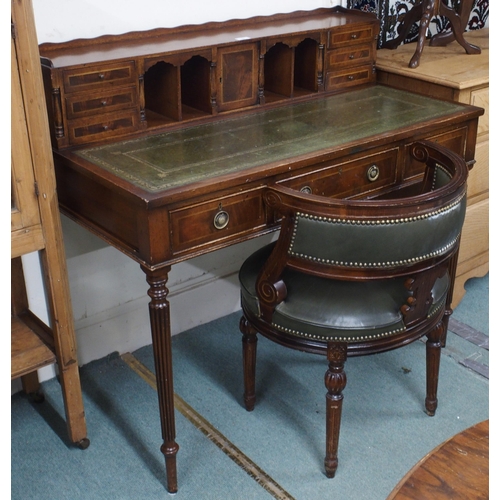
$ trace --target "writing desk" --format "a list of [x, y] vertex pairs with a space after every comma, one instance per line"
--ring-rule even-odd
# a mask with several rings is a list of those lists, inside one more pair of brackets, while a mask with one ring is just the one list
[[63, 212], [136, 260], [142, 267], [149, 285], [151, 328], [164, 444], [161, 451], [166, 455], [170, 489], [174, 489], [176, 452], [169, 308], [167, 278], [172, 264], [276, 229], [276, 219], [263, 204], [260, 194], [266, 185], [279, 182], [301, 189], [341, 196], [375, 196], [401, 184], [415, 182], [420, 172], [414, 171], [407, 153], [410, 143], [423, 138], [441, 140], [472, 160], [474, 137], [480, 110], [380, 86], [373, 86], [361, 90], [196, 127], [74, 151], [55, 152], [59, 199]]
[[[472, 167], [480, 108], [438, 100], [375, 84], [374, 49], [378, 26], [375, 17], [338, 9], [321, 9], [312, 13], [272, 17], [270, 21], [239, 22], [184, 30], [172, 33], [183, 42], [177, 52], [173, 52], [169, 33], [159, 41], [155, 33], [149, 46], [145, 34], [134, 41], [99, 45], [41, 48], [53, 143], [59, 202], [64, 213], [135, 260], [145, 273], [149, 288], [149, 307], [163, 442], [161, 449], [166, 461], [168, 491], [177, 492], [176, 453], [170, 322], [167, 282], [171, 265], [278, 229], [279, 219], [262, 203], [263, 188], [277, 182], [305, 192], [338, 197], [375, 197], [412, 186], [422, 178], [421, 165], [411, 159], [409, 151], [413, 142], [424, 139], [434, 140], [460, 154]], [[236, 29], [245, 39], [207, 49], [205, 37], [198, 38], [199, 30], [209, 32], [211, 40], [220, 40], [217, 32]], [[186, 111], [192, 104], [205, 113], [194, 118]], [[178, 95], [179, 84], [190, 97], [189, 106]], [[287, 86], [276, 80], [290, 75]], [[193, 80], [199, 89], [190, 95]], [[193, 104], [195, 95], [205, 101]], [[166, 105], [174, 100], [174, 112]], [[169, 53], [159, 54], [168, 45]], [[192, 42], [201, 39], [199, 48]]]

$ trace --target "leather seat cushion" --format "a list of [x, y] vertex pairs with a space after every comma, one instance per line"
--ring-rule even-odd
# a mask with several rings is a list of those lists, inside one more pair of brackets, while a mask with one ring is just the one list
[[[340, 340], [350, 342], [373, 339], [397, 334], [405, 329], [400, 307], [405, 303], [408, 293], [403, 284], [404, 279], [378, 280], [359, 282], [332, 280], [313, 276], [287, 269], [282, 277], [287, 287], [287, 297], [276, 309], [272, 319], [273, 327], [288, 334], [319, 340]], [[247, 312], [258, 317], [259, 308], [255, 285], [258, 274], [272, 250], [273, 243], [257, 251], [246, 260], [240, 270], [241, 298], [243, 306]], [[433, 290], [434, 302], [434, 310], [443, 304], [448, 287], [448, 278], [439, 279]]]

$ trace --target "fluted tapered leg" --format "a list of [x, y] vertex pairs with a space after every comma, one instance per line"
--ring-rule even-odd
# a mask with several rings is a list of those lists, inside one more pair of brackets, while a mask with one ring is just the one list
[[167, 490], [172, 493], [177, 492], [177, 480], [176, 457], [179, 447], [175, 440], [174, 392], [173, 381], [169, 301], [167, 300], [168, 292], [166, 285], [170, 266], [152, 271], [143, 267], [149, 287], [148, 294], [151, 299], [149, 308], [157, 387], [163, 444], [160, 448], [165, 457], [167, 480]]
[[442, 320], [436, 326], [427, 336], [426, 349], [426, 359], [427, 371], [426, 375], [427, 379], [427, 386], [425, 404], [427, 415], [434, 416], [438, 404], [437, 393], [440, 362], [441, 348], [441, 340], [444, 336], [444, 324]]
[[242, 339], [243, 351], [243, 362], [244, 384], [244, 400], [245, 406], [248, 411], [252, 411], [254, 408], [256, 399], [255, 388], [256, 366], [257, 334], [256, 330], [252, 327], [245, 317], [242, 317], [240, 321], [240, 330], [243, 335]]
[[338, 465], [338, 449], [341, 419], [343, 396], [342, 392], [345, 388], [347, 380], [344, 369], [344, 365], [347, 358], [347, 344], [343, 343], [333, 343], [328, 345], [328, 349], [327, 353], [329, 365], [325, 375], [325, 385], [327, 389], [326, 400], [326, 444], [325, 469], [327, 477], [333, 478], [336, 472]]

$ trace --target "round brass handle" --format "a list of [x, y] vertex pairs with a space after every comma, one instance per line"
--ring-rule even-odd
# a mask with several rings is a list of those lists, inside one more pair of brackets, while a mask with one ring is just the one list
[[229, 215], [226, 211], [222, 210], [220, 210], [214, 217], [214, 221], [213, 221], [215, 228], [219, 230], [223, 229], [228, 225], [229, 221]]
[[380, 172], [379, 168], [374, 164], [369, 167], [367, 171], [367, 177], [370, 182], [374, 182], [375, 181], [379, 178]]
[[100, 80], [104, 80], [105, 76], [105, 74], [101, 73], [98, 75], [98, 77]]
[[310, 186], [303, 186], [300, 190], [301, 193], [310, 194], [312, 194], [312, 190]]

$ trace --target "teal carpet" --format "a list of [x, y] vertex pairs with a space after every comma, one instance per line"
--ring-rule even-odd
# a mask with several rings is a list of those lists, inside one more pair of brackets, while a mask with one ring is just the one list
[[[463, 361], [471, 358], [484, 367], [488, 366], [488, 347], [450, 331], [442, 358], [436, 417], [429, 417], [424, 413], [425, 381], [425, 344], [419, 341], [398, 350], [369, 357], [349, 358], [346, 367], [348, 380], [345, 392], [339, 452], [339, 467], [335, 479], [327, 479], [323, 472], [325, 409], [323, 376], [327, 365], [322, 357], [291, 351], [260, 338], [258, 347], [257, 402], [254, 412], [246, 412], [242, 404], [241, 337], [238, 328], [239, 314], [233, 314], [173, 337], [174, 382], [177, 395], [214, 427], [237, 453], [260, 470], [261, 476], [251, 475], [177, 410], [178, 490], [175, 499], [238, 500], [284, 498], [302, 500], [384, 500], [399, 481], [414, 464], [441, 442], [468, 427], [488, 418], [488, 378]], [[170, 497], [164, 486], [165, 468], [162, 454], [156, 391], [118, 355], [113, 355], [81, 367], [81, 375], [90, 447], [83, 451], [70, 445], [67, 440], [60, 389], [55, 379], [44, 383], [45, 402], [37, 405], [20, 393], [11, 399], [11, 498], [20, 500], [97, 499], [158, 499]], [[459, 327], [464, 325], [484, 339], [488, 334], [488, 277], [468, 281], [466, 295], [453, 317]], [[151, 345], [132, 353], [137, 361], [152, 371], [153, 361]], [[273, 495], [264, 488], [270, 482], [277, 493]]]

